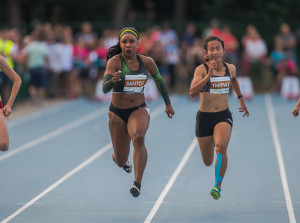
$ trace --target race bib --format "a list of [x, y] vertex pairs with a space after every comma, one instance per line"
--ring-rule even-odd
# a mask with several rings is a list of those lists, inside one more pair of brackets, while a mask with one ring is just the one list
[[141, 93], [144, 91], [144, 87], [147, 81], [147, 75], [141, 74], [137, 74], [139, 75], [126, 75], [125, 77], [125, 81], [123, 90], [124, 92]]
[[229, 75], [224, 77], [211, 77], [210, 80], [210, 94], [224, 94], [229, 93], [230, 82], [231, 82]]

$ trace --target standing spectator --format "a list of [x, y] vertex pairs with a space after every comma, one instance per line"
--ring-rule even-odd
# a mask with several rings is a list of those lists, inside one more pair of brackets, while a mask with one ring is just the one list
[[272, 69], [272, 71], [274, 78], [274, 89], [276, 92], [280, 92], [280, 87], [281, 79], [278, 75], [279, 71], [279, 68], [284, 61], [286, 57], [286, 53], [285, 53], [282, 40], [281, 40], [278, 36], [274, 38], [274, 50], [271, 52], [270, 57]]
[[213, 19], [211, 20], [210, 21], [209, 26], [204, 29], [201, 36], [202, 41], [206, 40], [209, 36], [217, 36], [221, 37], [222, 33], [221, 29], [219, 28], [220, 26], [220, 24], [218, 20], [217, 19]]
[[222, 34], [221, 36], [224, 42], [225, 46], [225, 56], [224, 60], [228, 61], [228, 63], [231, 63], [235, 65], [236, 67], [238, 64], [238, 58], [237, 54], [239, 46], [239, 43], [236, 37], [232, 33], [230, 28], [228, 25], [224, 25], [222, 29]]
[[75, 69], [78, 76], [79, 86], [81, 93], [85, 96], [89, 96], [89, 70], [89, 50], [85, 43], [84, 43], [83, 39], [79, 38], [78, 38], [75, 43], [73, 47], [73, 51], [74, 63]]
[[97, 39], [97, 35], [93, 30], [91, 23], [87, 21], [86, 21], [81, 24], [81, 31], [76, 35], [76, 39], [80, 38], [84, 43], [88, 45]]
[[204, 59], [204, 54], [203, 50], [202, 41], [198, 38], [196, 39], [195, 39], [191, 48], [189, 49], [188, 50], [186, 55], [187, 67], [189, 76], [188, 77], [188, 86], [190, 86], [191, 81], [193, 77], [194, 70], [203, 63]]
[[45, 95], [45, 91], [47, 84], [45, 68], [46, 62], [49, 58], [48, 57], [48, 48], [45, 42], [45, 34], [43, 31], [39, 31], [32, 36], [33, 40], [23, 49], [26, 63], [30, 73], [29, 93], [34, 103], [39, 104], [43, 102]]
[[286, 50], [290, 51], [291, 55], [290, 55], [292, 60], [296, 63], [297, 63], [297, 59], [296, 52], [297, 42], [295, 34], [291, 32], [290, 27], [287, 23], [282, 23], [280, 27], [280, 33], [276, 36], [282, 41], [283, 47], [283, 48], [286, 52]]
[[261, 37], [256, 28], [254, 25], [248, 25], [246, 29], [246, 34], [243, 36], [242, 41], [243, 48], [242, 68], [244, 75], [250, 76], [253, 82], [254, 87], [261, 87], [262, 79], [262, 69], [266, 59], [267, 53], [267, 47], [265, 42]]
[[169, 85], [171, 89], [174, 89], [175, 85], [175, 68], [176, 66], [179, 62], [180, 56], [179, 39], [177, 33], [168, 25], [170, 24], [165, 24], [163, 28], [162, 34], [161, 37], [161, 41], [164, 47], [166, 54], [166, 60], [170, 81]]
[[197, 29], [194, 23], [191, 23], [187, 24], [186, 28], [183, 34], [182, 41], [185, 42], [188, 48], [192, 47], [194, 43], [195, 37], [196, 39], [195, 34]]

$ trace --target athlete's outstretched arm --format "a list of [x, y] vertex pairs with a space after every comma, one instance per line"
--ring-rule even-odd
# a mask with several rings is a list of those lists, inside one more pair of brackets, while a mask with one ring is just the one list
[[153, 75], [152, 73], [151, 75], [153, 78], [155, 82], [157, 88], [163, 98], [166, 105], [171, 104], [171, 103], [169, 98], [167, 89], [162, 77], [158, 69], [158, 67], [156, 71]]
[[292, 114], [295, 116], [293, 117], [297, 117], [299, 115], [300, 101], [300, 97], [295, 107], [292, 112]]
[[6, 105], [4, 106], [3, 111], [5, 116], [9, 116], [11, 113], [11, 108], [14, 102], [20, 88], [22, 82], [21, 79], [17, 73], [9, 66], [4, 57], [0, 55], [0, 68], [9, 78], [13, 83], [13, 85], [10, 97]]
[[[229, 69], [230, 70], [231, 82], [232, 87], [236, 94], [238, 96], [242, 95], [241, 92], [240, 87], [238, 81], [236, 77], [236, 69], [234, 65], [230, 64]], [[249, 116], [249, 112], [246, 105], [245, 104], [243, 97], [241, 97], [239, 98], [240, 104], [239, 112], [244, 112], [244, 115], [242, 116]]]
[[170, 101], [168, 93], [167, 88], [159, 71], [153, 59], [149, 57], [145, 57], [143, 61], [146, 68], [149, 72], [153, 78], [155, 82], [156, 86], [162, 97], [166, 105], [165, 111], [170, 119], [171, 118], [175, 113], [171, 105], [171, 101]]

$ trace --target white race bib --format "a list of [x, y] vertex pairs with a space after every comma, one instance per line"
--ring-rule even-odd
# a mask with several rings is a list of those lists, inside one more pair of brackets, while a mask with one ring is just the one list
[[126, 75], [125, 77], [125, 81], [123, 90], [124, 92], [141, 93], [144, 91], [144, 87], [147, 81], [147, 75], [141, 74], [137, 74], [139, 75]]
[[211, 77], [210, 80], [210, 94], [224, 94], [229, 93], [230, 82], [231, 82], [230, 78], [229, 76], [226, 76], [222, 77]]

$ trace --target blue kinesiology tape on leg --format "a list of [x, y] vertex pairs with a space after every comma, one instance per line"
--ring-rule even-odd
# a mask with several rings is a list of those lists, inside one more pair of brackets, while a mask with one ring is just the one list
[[220, 181], [221, 183], [223, 179], [220, 175], [220, 171], [222, 162], [222, 155], [220, 152], [217, 157], [218, 157], [217, 160], [216, 168], [215, 173], [215, 186], [217, 186]]

